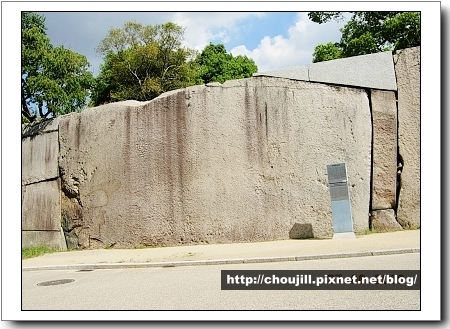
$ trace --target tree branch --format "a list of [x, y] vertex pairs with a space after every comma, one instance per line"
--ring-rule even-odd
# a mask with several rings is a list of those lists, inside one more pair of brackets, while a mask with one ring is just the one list
[[137, 81], [138, 79], [139, 85], [142, 85], [142, 82], [135, 72], [134, 73], [131, 69], [131, 67], [129, 63], [127, 63], [128, 69], [133, 76], [136, 77]]
[[22, 108], [21, 113], [31, 122], [32, 122], [36, 119], [36, 115], [32, 114], [29, 109], [28, 105], [26, 101], [24, 93], [22, 92], [21, 102]]

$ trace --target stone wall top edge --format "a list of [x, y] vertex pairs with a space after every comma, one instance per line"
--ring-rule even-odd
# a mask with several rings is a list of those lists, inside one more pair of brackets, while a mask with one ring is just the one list
[[25, 138], [47, 133], [58, 131], [58, 127], [61, 116], [57, 116], [57, 117], [49, 119], [39, 121], [28, 124], [23, 124], [22, 127], [22, 138]]

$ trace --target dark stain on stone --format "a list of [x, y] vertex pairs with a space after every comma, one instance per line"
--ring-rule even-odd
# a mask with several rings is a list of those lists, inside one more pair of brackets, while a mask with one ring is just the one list
[[173, 137], [173, 122], [176, 117], [174, 119], [174, 111], [172, 108], [172, 96], [164, 97], [163, 111], [165, 111], [165, 119], [164, 123], [165, 137], [167, 144], [165, 148], [165, 156], [167, 167], [167, 173], [166, 175], [168, 184], [169, 196], [169, 216], [173, 221], [175, 213], [175, 197], [174, 188], [176, 184], [174, 182], [174, 172], [173, 168], [174, 164]]
[[132, 108], [128, 107], [125, 110], [125, 143], [123, 151], [123, 155], [125, 163], [125, 177], [128, 177], [127, 181], [131, 183], [130, 181], [131, 167], [131, 158], [130, 160], [131, 154], [131, 109]]
[[47, 143], [46, 145], [45, 152], [45, 163], [46, 165], [50, 165], [52, 163], [50, 163], [52, 159], [52, 152], [53, 154], [51, 147], [52, 146]]
[[268, 126], [268, 109], [267, 102], [265, 102], [265, 126], [266, 138], [267, 142], [269, 141]]
[[77, 152], [80, 152], [81, 138], [82, 133], [81, 128], [82, 130], [81, 123], [81, 114], [76, 114], [75, 119], [74, 117], [75, 123], [75, 129], [74, 133], [75, 137], [75, 148]]
[[183, 200], [184, 196], [183, 193], [185, 185], [185, 167], [184, 169], [185, 164], [186, 150], [185, 145], [187, 136], [186, 115], [186, 97], [185, 92], [178, 92], [177, 96], [176, 109], [177, 147], [177, 155], [178, 175], [180, 190], [180, 196], [181, 206], [183, 206]]
[[263, 146], [260, 142], [263, 140], [262, 117], [262, 113], [258, 96], [258, 87], [253, 87], [253, 91], [246, 83], [245, 94], [245, 108], [246, 126], [247, 148], [247, 152], [249, 161], [256, 164], [260, 164], [263, 158]]

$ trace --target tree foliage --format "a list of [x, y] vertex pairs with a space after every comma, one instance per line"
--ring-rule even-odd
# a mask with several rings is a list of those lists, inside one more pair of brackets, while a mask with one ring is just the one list
[[21, 59], [22, 63], [21, 78], [22, 83], [21, 102], [23, 120], [33, 122], [37, 117], [46, 118], [79, 110], [86, 106], [90, 89], [94, 81], [92, 73], [88, 71], [90, 65], [85, 57], [61, 46], [57, 47], [52, 46], [46, 34], [45, 17], [29, 12], [22, 12], [22, 44]]
[[167, 91], [210, 82], [222, 82], [226, 80], [250, 77], [258, 70], [253, 60], [241, 55], [235, 57], [227, 53], [223, 44], [216, 45], [210, 44], [199, 54], [195, 50], [183, 46], [184, 29], [176, 24], [170, 22], [159, 25], [145, 25], [135, 22], [126, 22], [123, 27], [110, 29], [107, 36], [103, 39], [97, 48], [97, 52], [103, 56], [104, 62], [101, 67], [100, 73], [96, 80], [91, 99], [91, 105], [95, 106], [111, 102], [132, 99], [141, 101], [150, 100]]
[[219, 44], [215, 45], [211, 43], [205, 47], [201, 54], [196, 58], [195, 62], [199, 65], [200, 69], [199, 75], [203, 83], [216, 82], [224, 83], [227, 80], [251, 77], [253, 73], [256, 73], [258, 69], [254, 61], [246, 56], [239, 55], [235, 57], [227, 52], [223, 44]]
[[150, 100], [167, 91], [184, 87], [195, 84], [196, 71], [189, 61], [197, 54], [194, 50], [182, 46], [185, 29], [171, 22], [160, 25], [144, 25], [134, 22], [126, 22], [122, 28], [112, 28], [101, 42], [97, 48], [97, 52], [103, 55], [104, 60], [92, 94], [92, 105], [98, 105], [111, 102], [130, 99], [142, 101]]
[[[392, 51], [420, 45], [420, 12], [351, 12], [352, 16], [342, 29], [340, 30], [342, 34], [340, 42], [335, 44], [329, 43], [316, 46], [313, 56], [313, 62], [318, 62], [333, 59], [348, 57], [392, 50]], [[342, 12], [311, 12], [307, 14], [312, 21], [320, 24], [335, 20], [340, 22], [344, 17]]]

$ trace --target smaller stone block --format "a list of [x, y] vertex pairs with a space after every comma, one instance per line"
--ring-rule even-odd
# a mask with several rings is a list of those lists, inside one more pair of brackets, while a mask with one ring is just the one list
[[57, 231], [22, 231], [22, 248], [27, 248], [31, 247], [44, 246], [51, 248], [57, 248], [61, 250], [67, 250], [65, 239], [62, 230]]
[[384, 210], [378, 210], [372, 211], [371, 217], [372, 225], [372, 230], [379, 231], [393, 231], [402, 230], [402, 226], [397, 222], [395, 217], [395, 213], [393, 209], [388, 209]]
[[49, 132], [44, 134], [27, 137], [22, 140], [22, 183], [23, 185], [51, 179], [59, 177], [58, 160], [59, 153], [58, 132]]
[[50, 132], [57, 132], [58, 130], [60, 116], [55, 118], [41, 121], [37, 123], [30, 124], [26, 124], [22, 125], [22, 138], [35, 136], [38, 135]]
[[300, 224], [302, 223], [295, 223], [291, 229], [289, 233], [289, 238], [292, 239], [307, 239], [312, 238], [314, 237], [313, 233], [312, 224], [308, 223]]
[[25, 186], [22, 207], [22, 230], [59, 230], [61, 227], [61, 208], [60, 185], [59, 180], [55, 180], [42, 182]]

